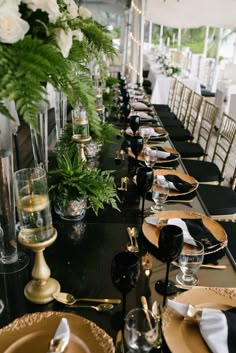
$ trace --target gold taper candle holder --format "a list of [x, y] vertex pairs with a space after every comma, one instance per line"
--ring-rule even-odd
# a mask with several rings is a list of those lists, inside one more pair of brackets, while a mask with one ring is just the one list
[[85, 144], [91, 141], [91, 136], [86, 137], [82, 138], [79, 138], [74, 136], [72, 137], [73, 141], [74, 141], [80, 145], [79, 152], [79, 157], [81, 161], [85, 161], [87, 160], [86, 158], [84, 148], [85, 150]]
[[45, 260], [43, 252], [48, 247], [53, 243], [54, 243], [57, 237], [57, 232], [55, 228], [53, 228], [54, 230], [53, 236], [45, 241], [36, 243], [28, 242], [21, 231], [19, 234], [18, 239], [21, 244], [35, 252], [35, 260], [34, 265], [32, 271], [32, 280], [25, 286], [24, 293], [27, 299], [32, 302], [38, 304], [44, 304], [48, 303], [53, 300], [54, 300], [53, 295], [55, 293], [60, 292], [60, 285], [58, 281], [52, 278], [50, 278], [51, 272]]

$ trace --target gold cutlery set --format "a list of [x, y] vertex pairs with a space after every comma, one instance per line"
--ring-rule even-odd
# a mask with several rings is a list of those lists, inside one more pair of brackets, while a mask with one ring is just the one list
[[[112, 310], [114, 306], [113, 304], [120, 304], [121, 300], [120, 299], [96, 298], [75, 298], [72, 294], [63, 292], [58, 292], [60, 293], [54, 293], [53, 295], [54, 299], [61, 303], [74, 308], [91, 308], [97, 311], [103, 312], [107, 311]], [[86, 302], [99, 303], [97, 306], [93, 305], [89, 305], [85, 304], [86, 305], [80, 304], [75, 304], [78, 302]]]

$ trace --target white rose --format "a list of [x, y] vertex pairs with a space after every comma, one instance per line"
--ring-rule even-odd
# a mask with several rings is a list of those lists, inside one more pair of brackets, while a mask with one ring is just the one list
[[82, 41], [83, 39], [83, 34], [81, 30], [79, 29], [73, 31], [73, 36], [74, 36], [76, 40]]
[[13, 7], [9, 5], [9, 9], [8, 7], [4, 5], [0, 7], [0, 42], [11, 44], [16, 42], [24, 38], [25, 34], [28, 32], [29, 28], [29, 24], [25, 21], [20, 18], [20, 13], [16, 11], [13, 11]]
[[22, 0], [23, 3], [26, 3], [29, 8], [33, 11], [35, 11], [39, 9], [48, 13], [49, 17], [49, 21], [54, 24], [61, 15], [59, 7], [57, 3], [57, 0]]
[[89, 18], [93, 15], [91, 13], [87, 8], [80, 6], [79, 9], [79, 13], [78, 11], [79, 16], [85, 19]]
[[67, 9], [69, 14], [71, 18], [76, 18], [78, 15], [78, 7], [74, 0], [64, 0], [64, 3], [67, 5]]
[[18, 10], [18, 5], [19, 5], [21, 0], [0, 0], [0, 7], [5, 6], [3, 7], [7, 7], [9, 8], [11, 6], [16, 7]]
[[72, 31], [69, 29], [65, 32], [63, 29], [59, 28], [55, 30], [56, 37], [56, 41], [59, 47], [64, 58], [67, 58], [69, 54], [70, 50], [72, 46], [73, 39], [72, 38]]

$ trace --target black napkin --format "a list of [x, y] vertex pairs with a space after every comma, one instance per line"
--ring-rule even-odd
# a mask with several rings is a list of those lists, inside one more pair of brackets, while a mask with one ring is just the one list
[[183, 180], [176, 175], [170, 174], [168, 174], [164, 176], [167, 181], [173, 183], [176, 189], [181, 192], [187, 192], [192, 189], [195, 185], [195, 184], [190, 183]]
[[186, 224], [189, 232], [194, 239], [201, 242], [203, 244], [205, 251], [208, 250], [206, 251], [214, 250], [219, 244], [219, 242], [205, 226], [203, 223], [202, 219], [182, 219]]

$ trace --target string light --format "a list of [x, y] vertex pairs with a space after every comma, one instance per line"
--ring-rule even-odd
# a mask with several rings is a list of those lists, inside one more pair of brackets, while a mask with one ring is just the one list
[[131, 70], [133, 70], [139, 77], [140, 74], [137, 69], [134, 68], [130, 62], [129, 63], [128, 65]]
[[137, 45], [141, 46], [142, 43], [137, 39], [133, 36], [132, 32], [130, 32], [130, 37]]
[[137, 13], [141, 15], [142, 13], [142, 12], [135, 3], [134, 0], [132, 0], [131, 5], [135, 10]]

